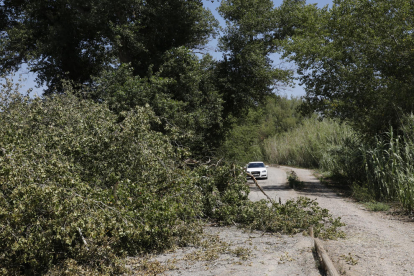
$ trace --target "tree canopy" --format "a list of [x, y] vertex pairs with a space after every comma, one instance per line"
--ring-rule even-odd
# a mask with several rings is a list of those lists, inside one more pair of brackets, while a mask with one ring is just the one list
[[296, 24], [293, 34], [285, 43], [285, 55], [295, 62], [298, 68], [299, 77], [307, 92], [305, 99], [309, 109], [318, 111], [325, 115], [350, 120], [352, 124], [365, 133], [370, 135], [388, 130], [390, 124], [398, 127], [398, 123], [401, 113], [409, 113], [414, 111], [413, 77], [414, 55], [413, 43], [414, 15], [414, 9], [412, 1], [398, 0], [335, 0], [330, 9], [326, 8], [319, 9], [313, 5], [306, 5], [301, 1], [290, 1], [296, 3], [296, 12], [292, 13], [292, 22]]
[[211, 13], [203, 7], [201, 0], [144, 1], [140, 0], [104, 1], [88, 0], [27, 1], [13, 0], [1, 0], [0, 5], [1, 9], [0, 42], [0, 61], [2, 73], [10, 69], [16, 69], [24, 62], [28, 63], [30, 70], [38, 74], [38, 82], [47, 86], [49, 94], [61, 86], [60, 79], [67, 79], [79, 83], [87, 83], [103, 69], [123, 63], [130, 63], [136, 75], [145, 76], [148, 70], [158, 70], [162, 55], [171, 48], [183, 46], [190, 48], [201, 48], [215, 32], [217, 23]]
[[179, 127], [185, 135], [181, 135], [177, 143], [190, 147], [194, 154], [202, 152], [206, 153], [218, 146], [222, 138], [223, 127], [223, 101], [214, 84], [214, 73], [215, 63], [209, 55], [201, 59], [184, 47], [169, 50], [162, 58], [162, 63], [158, 72], [148, 77], [133, 76], [133, 68], [126, 65], [114, 70], [106, 70], [98, 77], [94, 79], [94, 83], [88, 95], [96, 100], [106, 102], [114, 113], [125, 112], [136, 106], [151, 106], [154, 111], [166, 124], [157, 126], [153, 125], [154, 129], [165, 133], [169, 131], [167, 125], [173, 125]]
[[[192, 141], [181, 141], [197, 151], [204, 151], [218, 146], [236, 118], [246, 116], [248, 109], [264, 102], [266, 96], [271, 95], [279, 85], [289, 83], [292, 71], [275, 68], [269, 55], [276, 51], [283, 32], [274, 30], [280, 14], [273, 6], [273, 2], [268, 0], [252, 1], [222, 1], [219, 11], [227, 22], [218, 46], [223, 53], [223, 60], [216, 61], [207, 55], [200, 57], [194, 51], [203, 47], [218, 31], [218, 22], [200, 0], [145, 1], [141, 0], [103, 1], [90, 0], [84, 1], [74, 0], [38, 1], [1, 0], [2, 13], [0, 18], [5, 24], [1, 25], [0, 60], [2, 73], [16, 68], [27, 62], [31, 71], [37, 73], [39, 84], [46, 84], [46, 94], [64, 93], [63, 79], [77, 85], [87, 85], [90, 89], [81, 90], [95, 100], [108, 103], [112, 111], [120, 113], [140, 105], [150, 104], [156, 114], [173, 125], [182, 127], [183, 132], [192, 132]], [[165, 133], [167, 129], [157, 129]]]
[[223, 92], [224, 106], [224, 111], [232, 111], [233, 115], [239, 116], [243, 113], [247, 113], [248, 108], [264, 102], [265, 97], [273, 93], [277, 86], [281, 84], [288, 84], [291, 76], [292, 72], [288, 70], [284, 70], [274, 67], [270, 55], [278, 50], [277, 46], [281, 38], [275, 30], [278, 20], [278, 10], [274, 8], [272, 1], [268, 0], [256, 1], [258, 0], [247, 0], [245, 1], [235, 0], [222, 1], [219, 11], [222, 16], [226, 21], [227, 25], [224, 34], [220, 39], [219, 47], [223, 53], [223, 61], [217, 65], [219, 89]]

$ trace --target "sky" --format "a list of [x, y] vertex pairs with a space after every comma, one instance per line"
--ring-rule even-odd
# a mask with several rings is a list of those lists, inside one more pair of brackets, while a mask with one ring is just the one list
[[[15, 80], [22, 79], [21, 84], [23, 85], [22, 92], [32, 88], [33, 90], [31, 94], [33, 96], [36, 94], [40, 96], [42, 94], [43, 88], [36, 88], [36, 82], [35, 84], [36, 75], [30, 72], [27, 67], [23, 67], [20, 71], [18, 71], [14, 77]], [[285, 95], [288, 97], [296, 97], [305, 96], [304, 88], [296, 84], [294, 88], [286, 88], [282, 91], [278, 92], [281, 96]], [[213, 14], [219, 21], [221, 26], [225, 26], [225, 21], [221, 18], [216, 10], [219, 5], [219, 1], [215, 0], [204, 0], [203, 2], [207, 8], [211, 10]], [[213, 41], [209, 43], [207, 48], [207, 52], [211, 54], [214, 58], [219, 59], [221, 58], [221, 53], [216, 52], [215, 49], [217, 42]], [[282, 62], [284, 67], [295, 69], [294, 65], [280, 60], [276, 54], [273, 59], [274, 66], [279, 66]], [[318, 7], [323, 7], [327, 5], [331, 5], [333, 0], [308, 0], [307, 3], [316, 3]], [[284, 1], [280, 0], [273, 0], [275, 7], [279, 6]]]

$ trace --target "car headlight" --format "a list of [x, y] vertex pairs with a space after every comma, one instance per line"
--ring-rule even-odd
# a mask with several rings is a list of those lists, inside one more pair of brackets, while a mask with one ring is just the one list
[[266, 173], [268, 171], [264, 170], [263, 169], [262, 173]]

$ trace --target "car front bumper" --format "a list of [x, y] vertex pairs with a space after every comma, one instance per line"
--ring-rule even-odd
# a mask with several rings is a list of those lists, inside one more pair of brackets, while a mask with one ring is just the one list
[[[250, 171], [246, 171], [255, 177], [256, 179], [263, 178], [267, 178], [267, 171], [265, 172], [254, 170]], [[249, 175], [248, 178], [251, 178]]]

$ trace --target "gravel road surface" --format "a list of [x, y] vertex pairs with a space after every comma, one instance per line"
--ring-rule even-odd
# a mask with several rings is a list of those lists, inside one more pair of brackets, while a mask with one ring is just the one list
[[[299, 195], [306, 196], [312, 199], [316, 198], [320, 206], [329, 210], [335, 217], [339, 216], [346, 225], [343, 229], [348, 237], [336, 241], [324, 241], [324, 246], [334, 263], [338, 271], [346, 275], [414, 275], [414, 220], [404, 219], [382, 213], [368, 211], [363, 205], [356, 203], [349, 199], [343, 198], [337, 195], [331, 190], [320, 184], [318, 180], [313, 176], [311, 171], [303, 169], [294, 169], [300, 179], [305, 182], [305, 188], [297, 193]], [[278, 168], [287, 171], [291, 170], [291, 168], [285, 167]]]
[[[335, 241], [323, 241], [323, 244], [339, 273], [343, 275], [414, 275], [414, 221], [404, 221], [383, 213], [375, 213], [368, 211], [360, 204], [356, 203], [349, 199], [341, 197], [331, 190], [322, 185], [310, 170], [282, 167], [268, 167], [268, 180], [258, 180], [259, 184], [270, 198], [282, 202], [300, 196], [304, 196], [317, 200], [320, 206], [329, 210], [334, 217], [341, 217], [346, 226], [342, 228], [348, 237]], [[321, 275], [312, 252], [312, 243], [310, 238], [301, 234], [290, 236], [257, 232], [247, 233], [235, 227], [219, 227], [207, 226], [204, 230], [207, 239], [211, 245], [208, 249], [191, 247], [179, 249], [173, 252], [155, 256], [153, 259], [170, 267], [164, 275], [297, 275]], [[295, 171], [301, 181], [305, 183], [304, 188], [298, 191], [288, 188], [286, 181], [286, 172]], [[250, 179], [249, 184], [251, 191], [249, 198], [254, 201], [266, 198]]]

